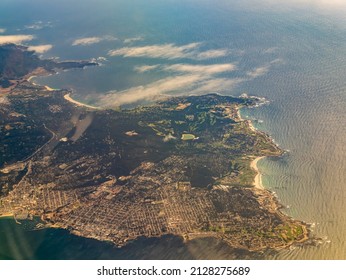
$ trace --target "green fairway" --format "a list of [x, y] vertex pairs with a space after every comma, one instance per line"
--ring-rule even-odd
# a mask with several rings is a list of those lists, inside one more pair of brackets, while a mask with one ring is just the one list
[[181, 139], [186, 141], [187, 140], [194, 140], [195, 138], [196, 137], [192, 134], [182, 134], [182, 135]]

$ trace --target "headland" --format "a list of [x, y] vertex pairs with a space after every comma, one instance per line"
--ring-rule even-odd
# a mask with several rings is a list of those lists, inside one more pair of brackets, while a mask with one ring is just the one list
[[233, 97], [211, 94], [200, 96], [174, 97], [156, 103], [127, 110], [101, 110], [73, 101], [66, 90], [49, 90], [17, 76], [17, 82], [6, 95], [7, 103], [0, 108], [0, 132], [5, 144], [1, 149], [2, 157], [0, 163], [0, 216], [5, 214], [38, 216], [50, 226], [64, 228], [77, 235], [110, 241], [120, 247], [140, 237], [159, 237], [165, 235], [176, 235], [188, 240], [195, 238], [212, 237], [225, 240], [231, 247], [253, 251], [282, 248], [305, 241], [310, 237], [308, 228], [303, 222], [292, 219], [280, 211], [281, 206], [270, 191], [261, 188], [256, 162], [263, 156], [282, 156], [282, 151], [266, 134], [253, 129], [250, 121], [240, 119], [238, 108], [257, 105], [260, 100], [254, 97]]

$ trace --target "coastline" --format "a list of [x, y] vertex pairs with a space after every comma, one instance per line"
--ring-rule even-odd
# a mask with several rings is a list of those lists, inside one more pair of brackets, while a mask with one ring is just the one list
[[33, 82], [31, 82], [32, 79], [36, 77], [37, 77], [37, 75], [34, 75], [30, 76], [28, 79], [27, 77], [27, 81], [33, 83], [31, 84], [36, 84]]
[[[246, 163], [247, 167], [253, 168], [257, 173], [255, 179], [253, 176], [249, 177], [249, 185], [254, 178], [255, 182], [255, 186], [249, 190], [246, 190], [251, 197], [252, 200], [256, 200], [255, 207], [260, 204], [260, 208], [268, 210], [270, 214], [275, 213], [279, 216], [283, 223], [293, 229], [300, 229], [300, 225], [289, 217], [280, 213], [280, 206], [271, 192], [263, 188], [260, 175], [257, 164], [264, 156], [256, 156], [256, 154], [266, 154], [264, 153], [253, 153], [247, 157]], [[213, 237], [220, 239], [228, 239], [227, 243], [232, 247], [236, 248], [245, 249], [249, 251], [258, 251], [267, 248], [278, 249], [291, 246], [295, 242], [299, 243], [309, 237], [306, 235], [298, 240], [295, 238], [292, 242], [288, 239], [283, 241], [281, 240], [275, 240], [275, 236], [269, 236], [269, 238], [273, 238], [273, 240], [265, 240], [260, 236], [255, 238], [250, 244], [249, 246], [245, 246], [238, 240], [243, 240], [241, 236], [235, 237], [228, 232], [220, 232], [219, 228], [214, 227], [205, 232], [205, 229], [199, 228], [194, 229], [194, 235], [188, 238]], [[63, 228], [67, 229], [73, 234], [87, 238], [91, 238], [103, 241], [111, 241], [119, 247], [124, 245], [133, 238], [126, 236], [120, 236], [115, 239], [109, 240], [107, 235], [102, 235], [102, 230], [100, 234], [96, 231], [89, 231], [82, 227], [76, 226], [72, 228], [70, 224], [56, 218], [55, 224], [53, 220], [46, 226], [52, 228]], [[67, 102], [63, 102], [62, 98], [79, 106], [95, 108], [95, 107], [84, 104], [73, 99], [68, 92], [61, 91], [59, 95], [60, 100], [60, 104], [67, 105]], [[284, 228], [277, 228], [276, 231], [278, 236], [287, 236], [285, 232], [288, 231]], [[244, 119], [245, 129], [248, 133], [251, 133], [248, 127], [251, 121]], [[184, 237], [187, 233], [183, 231], [181, 236], [178, 231], [175, 235]], [[143, 234], [144, 237], [151, 237], [153, 236], [151, 232], [147, 234]], [[240, 220], [240, 224], [236, 224], [237, 227], [241, 227], [242, 220]], [[303, 233], [307, 232], [304, 227], [301, 229]], [[156, 236], [160, 237], [165, 234], [160, 233]], [[253, 227], [257, 228], [257, 222], [255, 222]], [[251, 238], [248, 234], [243, 238]], [[180, 168], [180, 165], [176, 165], [176, 168]], [[220, 221], [215, 221], [216, 225]], [[142, 235], [138, 235], [135, 239], [136, 239]], [[176, 186], [171, 189], [175, 190]], [[44, 217], [40, 218], [44, 221]], [[243, 219], [246, 219], [246, 214]], [[221, 227], [223, 229], [223, 222]]]
[[[78, 106], [85, 107], [89, 108], [90, 109], [98, 110], [102, 108], [94, 106], [86, 104], [85, 104], [74, 99], [69, 95], [72, 93], [68, 93], [64, 95], [64, 99]], [[28, 78], [24, 79], [25, 80], [36, 86], [40, 86], [34, 82], [30, 81], [39, 75], [44, 75], [46, 74], [41, 72], [43, 71], [39, 71], [39, 73], [38, 73], [34, 71]], [[42, 85], [45, 89], [49, 91], [54, 91], [59, 90], [61, 89], [55, 89], [50, 87], [46, 85]]]
[[48, 86], [45, 86], [46, 90], [51, 91], [55, 91], [57, 89], [54, 89]]
[[0, 219], [5, 218], [14, 218], [14, 214], [12, 213], [4, 213], [6, 214], [1, 214], [0, 217]]
[[[265, 189], [262, 183], [262, 175], [259, 170], [257, 165], [259, 161], [266, 157], [267, 156], [260, 156], [255, 158], [251, 161], [250, 166], [256, 173], [254, 180], [254, 187], [257, 189], [265, 190], [263, 189]], [[253, 132], [261, 132], [255, 128], [251, 120], [242, 118], [240, 110], [241, 110], [241, 106], [237, 106], [237, 114], [240, 122], [241, 121], [245, 121], [249, 127]]]
[[250, 167], [254, 170], [255, 170], [257, 174], [256, 175], [254, 179], [254, 184], [255, 188], [262, 189], [262, 190], [266, 188], [263, 187], [262, 180], [262, 175], [259, 170], [257, 165], [260, 160], [264, 158], [265, 158], [265, 156], [261, 156], [256, 158], [250, 163]]
[[90, 109], [98, 110], [102, 108], [98, 107], [97, 107], [90, 105], [85, 104], [75, 100], [76, 99], [71, 98], [70, 93], [68, 93], [64, 95], [64, 99], [78, 106], [82, 107], [86, 107]]
[[[254, 193], [261, 196], [268, 197], [272, 204], [271, 208], [284, 220], [288, 219], [289, 221], [298, 223], [302, 230], [302, 238], [298, 240], [293, 240], [282, 246], [276, 247], [276, 250], [284, 249], [289, 248], [293, 245], [298, 244], [303, 244], [311, 238], [310, 233], [309, 227], [305, 222], [301, 222], [292, 217], [281, 212], [282, 205], [281, 204], [274, 195], [274, 193], [263, 186], [262, 179], [262, 175], [258, 167], [258, 162], [268, 156], [257, 156], [250, 162], [250, 166], [256, 173], [254, 180]], [[240, 111], [241, 107], [237, 108], [239, 120], [246, 122], [250, 130], [256, 133], [264, 133], [255, 127], [250, 119], [243, 119]], [[272, 142], [278, 147], [274, 140], [268, 135]], [[262, 199], [258, 200], [261, 201]]]

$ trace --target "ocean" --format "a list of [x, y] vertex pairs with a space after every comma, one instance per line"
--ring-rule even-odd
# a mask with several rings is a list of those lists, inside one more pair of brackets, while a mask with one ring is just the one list
[[[76, 100], [98, 106], [132, 106], [152, 101], [164, 95], [200, 94], [212, 92], [237, 96], [243, 93], [264, 97], [271, 102], [259, 108], [241, 109], [242, 116], [253, 120], [256, 127], [270, 134], [287, 153], [279, 159], [263, 159], [259, 164], [264, 186], [274, 192], [284, 207], [284, 213], [311, 224], [314, 236], [321, 238], [318, 246], [299, 246], [276, 253], [267, 252], [249, 257], [268, 259], [346, 259], [346, 217], [344, 204], [346, 199], [346, 134], [345, 130], [346, 108], [346, 23], [344, 17], [346, 4], [313, 0], [299, 1], [289, 4], [279, 0], [216, 0], [187, 0], [81, 1], [5, 0], [0, 2], [0, 35], [32, 35], [21, 43], [46, 51], [41, 54], [43, 58], [57, 57], [61, 60], [78, 59], [94, 59], [101, 63], [100, 67], [66, 71], [53, 76], [34, 78], [35, 82], [55, 88], [70, 88]], [[203, 258], [211, 259], [248, 258], [243, 252], [232, 252], [221, 242], [211, 239], [192, 241], [186, 244], [179, 238], [171, 236], [159, 239], [140, 239], [119, 250], [111, 244], [74, 236], [63, 230], [51, 229], [33, 231], [3, 218], [0, 222], [0, 258], [54, 258], [71, 259], [86, 256], [97, 259], [160, 258], [166, 259]], [[18, 232], [18, 238], [14, 238], [8, 231]], [[52, 247], [57, 249], [55, 254], [49, 253]]]

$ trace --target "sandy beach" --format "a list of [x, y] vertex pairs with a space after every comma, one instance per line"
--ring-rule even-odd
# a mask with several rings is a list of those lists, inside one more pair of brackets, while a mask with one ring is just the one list
[[0, 214], [0, 218], [11, 218], [15, 216], [11, 213], [3, 213], [5, 214]]
[[262, 182], [261, 173], [260, 173], [257, 165], [258, 161], [259, 161], [265, 157], [266, 156], [261, 156], [256, 158], [251, 162], [250, 167], [256, 171], [257, 173], [254, 180], [254, 185], [255, 187], [260, 189], [264, 189]]
[[[72, 98], [71, 99], [70, 93], [67, 94], [63, 97], [70, 102], [76, 104], [77, 106], [81, 106], [86, 107], [92, 109], [99, 109], [101, 108], [85, 104], [77, 101]], [[34, 85], [38, 85], [30, 80], [41, 75], [48, 74], [40, 70], [35, 70], [37, 71], [33, 71], [30, 76], [26, 79], [27, 81], [32, 83]], [[54, 91], [58, 89], [54, 89], [46, 85], [44, 85], [45, 89], [49, 91]]]
[[[26, 80], [29, 82], [31, 82], [32, 79], [36, 77], [37, 77], [37, 75], [33, 75], [31, 76]], [[34, 83], [33, 82], [33, 84], [34, 84]]]
[[247, 120], [249, 128], [253, 131], [255, 132], [259, 132], [258, 131], [254, 126], [251, 120]]
[[50, 86], [45, 86], [45, 88], [49, 91], [54, 91], [55, 89], [48, 87]]
[[86, 107], [92, 109], [99, 109], [101, 108], [85, 104], [77, 101], [70, 97], [70, 93], [69, 93], [65, 95], [64, 94], [64, 98], [68, 101], [77, 105], [78, 106]]
[[[256, 175], [254, 179], [254, 186], [259, 189], [264, 189], [263, 185], [262, 184], [262, 180], [261, 175], [258, 168], [257, 163], [262, 159], [266, 157], [264, 156], [259, 156], [261, 157], [257, 157], [250, 163], [250, 167], [255, 170], [257, 174]], [[238, 115], [240, 121], [246, 121], [250, 129], [255, 132], [259, 132], [258, 131], [253, 125], [252, 121], [247, 119], [243, 119], [240, 112], [240, 107], [237, 107], [237, 111]]]

